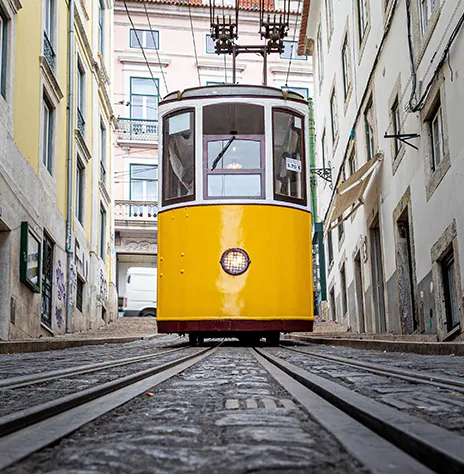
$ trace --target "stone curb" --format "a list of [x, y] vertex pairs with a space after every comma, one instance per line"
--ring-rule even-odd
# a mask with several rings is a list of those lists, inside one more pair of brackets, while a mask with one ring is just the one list
[[392, 352], [415, 353], [426, 355], [445, 355], [464, 356], [464, 343], [442, 342], [395, 341], [377, 340], [373, 340], [346, 338], [336, 338], [294, 335], [288, 335], [293, 339], [309, 342], [316, 344], [339, 346], [345, 346], [359, 349]]
[[40, 340], [22, 341], [0, 342], [0, 354], [35, 352], [57, 350], [75, 347], [80, 347], [90, 345], [119, 344], [133, 342], [141, 340], [150, 340], [164, 335], [160, 334], [151, 334], [153, 335], [139, 336], [126, 336], [116, 337], [79, 339], [57, 340]]

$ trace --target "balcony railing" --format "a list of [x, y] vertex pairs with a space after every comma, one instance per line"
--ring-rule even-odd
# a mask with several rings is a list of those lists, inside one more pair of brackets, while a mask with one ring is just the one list
[[44, 52], [44, 56], [46, 59], [52, 71], [55, 72], [55, 59], [56, 55], [54, 51], [53, 47], [45, 31], [44, 33], [44, 44], [43, 48]]
[[115, 200], [115, 220], [123, 220], [135, 222], [138, 221], [155, 221], [158, 213], [158, 201], [147, 201], [125, 200]]
[[78, 107], [77, 109], [77, 127], [83, 137], [85, 137], [85, 121], [83, 117], [82, 113]]
[[118, 136], [119, 140], [128, 140], [151, 141], [158, 141], [158, 120], [139, 119], [123, 118], [118, 118], [118, 123], [119, 127], [118, 132]]

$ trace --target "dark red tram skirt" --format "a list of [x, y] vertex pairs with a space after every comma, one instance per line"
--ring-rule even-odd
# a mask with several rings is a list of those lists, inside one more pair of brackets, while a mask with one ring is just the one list
[[249, 331], [260, 332], [276, 331], [283, 332], [311, 332], [313, 329], [313, 320], [215, 320], [185, 321], [163, 321], [157, 320], [158, 333], [176, 333], [199, 332], [251, 332]]

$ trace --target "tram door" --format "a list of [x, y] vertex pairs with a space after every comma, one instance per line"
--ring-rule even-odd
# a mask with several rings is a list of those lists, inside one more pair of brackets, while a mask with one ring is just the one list
[[385, 311], [384, 288], [383, 266], [382, 261], [381, 236], [378, 217], [370, 230], [371, 236], [371, 247], [372, 277], [373, 275], [372, 287], [374, 303], [375, 318], [377, 322], [376, 332], [382, 333], [386, 332], [386, 318]]

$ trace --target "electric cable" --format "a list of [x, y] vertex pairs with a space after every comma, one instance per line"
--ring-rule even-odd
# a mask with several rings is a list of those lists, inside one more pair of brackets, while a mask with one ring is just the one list
[[190, 4], [188, 4], [190, 22], [192, 37], [194, 49], [195, 59], [197, 72], [198, 78], [199, 86], [201, 86], [200, 72], [199, 71], [198, 64], [198, 60], [196, 44], [195, 36], [194, 32], [193, 23]]
[[[297, 13], [293, 38], [291, 46], [291, 50], [289, 63], [286, 78], [285, 85], [288, 89], [288, 80], [290, 72], [293, 56], [294, 47], [297, 29], [298, 29], [298, 23], [300, 16], [300, 10], [301, 0], [299, 0], [298, 3], [297, 9]], [[290, 10], [290, 5], [289, 8]]]
[[156, 44], [154, 32], [152, 28], [151, 23], [146, 5], [146, 2], [143, 3], [146, 16], [153, 41], [153, 45], [154, 44], [157, 57], [159, 66], [161, 71], [165, 87], [167, 93], [169, 92], [166, 79], [164, 72], [164, 70], [161, 64], [158, 48], [159, 45]]
[[123, 0], [124, 6], [125, 6], [125, 10], [134, 32], [138, 43], [143, 55], [145, 62], [150, 73], [152, 79], [156, 87], [158, 94], [159, 97], [161, 97], [159, 86], [156, 79], [155, 78], [151, 68], [144, 49], [134, 24], [132, 18], [128, 9], [126, 0]]

